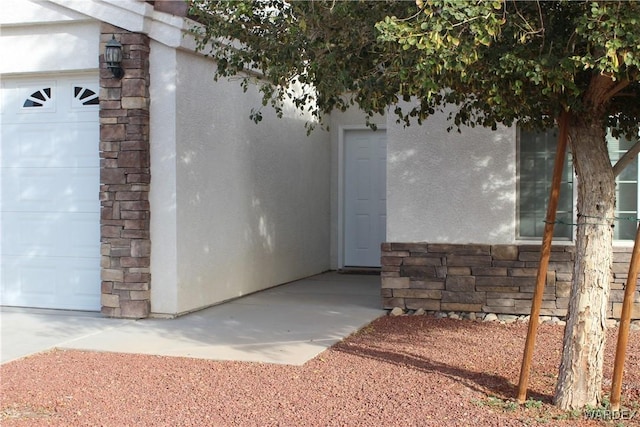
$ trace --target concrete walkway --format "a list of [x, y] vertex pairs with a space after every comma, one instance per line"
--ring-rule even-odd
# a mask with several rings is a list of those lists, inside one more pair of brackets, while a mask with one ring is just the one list
[[0, 352], [2, 363], [53, 348], [176, 356], [221, 360], [247, 361], [301, 365], [332, 345], [383, 314], [380, 302], [380, 277], [373, 275], [355, 275], [330, 272], [283, 285], [174, 319], [155, 319], [131, 320], [104, 318], [98, 313], [8, 308], [4, 306], [0, 312], [1, 331]]

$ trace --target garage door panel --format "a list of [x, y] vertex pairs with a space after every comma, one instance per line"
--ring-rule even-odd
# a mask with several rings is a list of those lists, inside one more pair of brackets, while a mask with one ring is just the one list
[[100, 283], [99, 264], [97, 260], [83, 259], [85, 260], [77, 260], [74, 264], [65, 269], [68, 273], [68, 277], [67, 282], [72, 285], [67, 287], [66, 291], [75, 297], [87, 301], [93, 301], [93, 307], [99, 304], [99, 300], [96, 296], [95, 287], [95, 283]]
[[2, 87], [2, 114], [4, 123], [32, 123], [40, 121], [56, 122], [60, 113], [56, 108], [59, 95], [56, 80], [49, 80], [17, 79], [4, 81]]
[[8, 243], [2, 245], [2, 255], [22, 256], [31, 258], [43, 256], [50, 257], [99, 257], [98, 247], [96, 243], [100, 240], [99, 221], [99, 214], [91, 213], [3, 213], [2, 229], [3, 241]]
[[2, 167], [73, 167], [78, 168], [99, 167], [99, 158], [95, 155], [98, 149], [99, 132], [94, 123], [53, 124], [12, 125], [3, 126], [3, 137], [12, 139], [12, 144], [3, 144], [2, 161]]
[[99, 292], [100, 280], [99, 259], [93, 258], [64, 258], [62, 259], [57, 259], [57, 278], [56, 299], [55, 306], [65, 309], [95, 310], [100, 308], [100, 299]]
[[63, 241], [61, 250], [70, 256], [75, 257], [93, 257], [95, 260], [99, 255], [96, 244], [100, 239], [99, 214], [67, 214], [67, 219], [61, 222], [65, 225], [63, 232], [67, 238]]
[[[66, 200], [66, 210], [73, 212], [89, 212], [98, 213], [100, 210], [99, 193], [99, 169], [76, 169], [72, 172], [70, 171], [65, 177], [59, 176], [58, 180], [66, 183], [60, 186], [61, 190], [61, 200]], [[65, 207], [57, 205], [61, 211]]]
[[11, 168], [8, 170], [4, 170], [2, 182], [3, 204], [3, 211], [24, 212], [99, 212], [99, 200], [98, 196], [99, 182], [99, 169], [44, 168]]
[[45, 259], [38, 262], [30, 262], [27, 268], [18, 263], [17, 267], [19, 272], [21, 292], [24, 296], [30, 299], [40, 297], [50, 298], [55, 297], [56, 292], [54, 287], [55, 281], [54, 279], [57, 274], [57, 267], [54, 261]]
[[12, 143], [3, 149], [3, 167], [40, 167], [53, 166], [55, 151], [55, 146], [59, 138], [55, 136], [55, 131], [59, 126], [51, 124], [51, 134], [47, 134], [47, 125], [38, 124], [29, 126], [13, 125], [8, 126], [5, 131], [9, 133]]
[[44, 308], [51, 307], [55, 301], [55, 288], [46, 284], [56, 283], [56, 267], [54, 263], [39, 263], [25, 262], [24, 258], [20, 257], [4, 256], [2, 266], [2, 279], [3, 285], [2, 302], [6, 305], [24, 306]]
[[27, 214], [3, 213], [2, 229], [3, 241], [2, 250], [3, 256], [23, 256], [29, 259], [36, 257], [58, 254], [58, 247], [59, 233], [56, 225], [56, 221], [51, 221], [51, 215], [47, 214]]
[[99, 296], [95, 291], [95, 284], [100, 281], [99, 272], [95, 259], [80, 258], [74, 259], [39, 257], [28, 259], [24, 257], [5, 256], [2, 263], [3, 303], [7, 305], [47, 308], [94, 310], [99, 307]]
[[49, 183], [53, 175], [50, 171], [44, 171], [28, 169], [14, 169], [4, 171], [2, 182], [3, 204], [3, 211], [31, 211], [50, 210], [55, 204], [55, 194], [49, 191]]

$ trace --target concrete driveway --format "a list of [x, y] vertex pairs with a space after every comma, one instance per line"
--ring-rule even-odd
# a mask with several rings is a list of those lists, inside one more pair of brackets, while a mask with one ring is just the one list
[[219, 360], [235, 360], [300, 365], [383, 314], [380, 299], [380, 277], [375, 275], [342, 274], [329, 272], [269, 289], [174, 319], [155, 319], [129, 320], [104, 318], [98, 313], [9, 308], [3, 307], [0, 312], [1, 345], [0, 354], [2, 363], [54, 348], [177, 356]]

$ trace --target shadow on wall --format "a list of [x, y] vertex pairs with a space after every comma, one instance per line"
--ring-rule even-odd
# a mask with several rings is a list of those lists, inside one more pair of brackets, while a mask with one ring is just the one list
[[[179, 271], [180, 281], [200, 292], [204, 305], [209, 304], [324, 271], [329, 268], [329, 201], [330, 147], [328, 133], [319, 130], [307, 137], [303, 118], [289, 112], [279, 120], [271, 110], [265, 111], [263, 121], [256, 125], [248, 117], [256, 97], [242, 92], [237, 82], [220, 82], [178, 95], [177, 198]], [[211, 105], [209, 109], [201, 109], [201, 105]], [[222, 102], [231, 99], [235, 102]]]
[[[511, 220], [495, 224], [487, 232], [491, 240], [506, 236], [512, 236], [515, 228], [516, 182], [517, 175], [515, 153], [511, 162], [499, 163], [492, 155], [477, 156], [473, 159], [476, 166], [476, 176], [485, 176], [481, 192], [483, 199], [490, 201], [489, 207], [492, 217], [497, 218]], [[492, 137], [491, 145], [496, 147], [507, 148], [515, 147], [515, 140], [505, 138], [504, 133], [494, 133]]]
[[481, 128], [462, 128], [460, 133], [454, 131], [446, 132], [448, 124], [445, 114], [428, 119], [422, 126], [412, 125], [404, 129], [398, 125], [390, 129], [388, 187], [390, 220], [388, 235], [392, 241], [424, 241], [448, 243], [462, 243], [512, 240], [515, 227], [516, 177], [515, 148], [515, 133], [503, 127], [494, 132]]

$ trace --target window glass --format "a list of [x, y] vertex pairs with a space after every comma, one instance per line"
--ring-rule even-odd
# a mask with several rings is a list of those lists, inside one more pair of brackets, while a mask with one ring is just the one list
[[[615, 213], [616, 219], [614, 225], [614, 239], [621, 240], [633, 240], [636, 234], [638, 211], [638, 159], [636, 158], [620, 173], [616, 179], [616, 208]], [[614, 164], [635, 144], [636, 140], [630, 140], [624, 137], [615, 138], [609, 133], [607, 136], [607, 143], [610, 157], [613, 165]]]
[[[519, 238], [541, 238], [544, 230], [548, 200], [553, 172], [558, 134], [556, 129], [543, 132], [534, 132], [522, 130], [520, 134], [519, 155], [519, 189], [518, 193], [519, 211]], [[567, 152], [561, 184], [560, 196], [554, 229], [554, 237], [572, 239], [573, 205], [573, 172], [570, 153]]]
[[77, 107], [91, 105], [99, 105], [99, 99], [98, 94], [91, 89], [79, 86], [74, 86], [74, 96], [73, 103], [74, 107]]
[[51, 100], [51, 88], [44, 88], [32, 93], [23, 103], [23, 108], [27, 108], [42, 107], [46, 106]]

